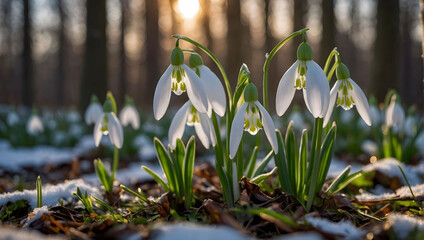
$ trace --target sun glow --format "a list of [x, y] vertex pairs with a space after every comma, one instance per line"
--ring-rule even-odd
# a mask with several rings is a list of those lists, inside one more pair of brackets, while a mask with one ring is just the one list
[[177, 12], [179, 13], [182, 18], [187, 19], [191, 19], [195, 17], [199, 11], [199, 1], [197, 0], [178, 0], [176, 7]]

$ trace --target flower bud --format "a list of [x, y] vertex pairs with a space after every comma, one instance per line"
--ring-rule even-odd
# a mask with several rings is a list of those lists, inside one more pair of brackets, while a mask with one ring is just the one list
[[246, 102], [253, 102], [258, 100], [258, 91], [256, 87], [253, 83], [248, 83], [250, 84], [247, 84], [244, 90], [244, 98]]
[[313, 59], [313, 55], [312, 50], [309, 44], [305, 42], [302, 42], [299, 46], [297, 50], [297, 56], [298, 60], [305, 61], [309, 61]]
[[189, 64], [191, 68], [194, 68], [199, 66], [204, 65], [202, 60], [201, 56], [195, 53], [192, 53], [189, 60]]
[[99, 101], [96, 95], [93, 94], [91, 97], [91, 98], [90, 102], [93, 103], [99, 103]]
[[336, 75], [338, 80], [342, 80], [350, 78], [350, 72], [346, 65], [342, 63], [340, 63], [337, 68], [336, 71]]
[[183, 52], [180, 47], [175, 47], [172, 52], [171, 55], [171, 64], [175, 66], [178, 66], [183, 64], [184, 62], [184, 56]]
[[113, 105], [112, 101], [108, 98], [107, 98], [103, 106], [104, 113], [105, 112], [113, 112]]

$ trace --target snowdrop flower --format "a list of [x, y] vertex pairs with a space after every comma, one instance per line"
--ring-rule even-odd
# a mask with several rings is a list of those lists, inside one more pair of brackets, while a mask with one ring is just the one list
[[97, 122], [103, 112], [103, 109], [98, 99], [95, 95], [92, 95], [90, 104], [87, 108], [85, 114], [85, 121], [87, 125], [93, 124]]
[[223, 117], [225, 113], [226, 109], [226, 97], [224, 88], [221, 83], [219, 79], [208, 67], [204, 65], [201, 56], [194, 53], [190, 55], [189, 64], [192, 69], [200, 78], [205, 89], [207, 93], [208, 101], [209, 104], [208, 109], [208, 113], [210, 110], [210, 106], [219, 116]]
[[198, 112], [189, 100], [178, 110], [173, 119], [170, 126], [168, 134], [168, 140], [169, 138], [171, 148], [175, 150], [177, 139], [181, 139], [186, 125], [190, 126], [194, 126], [197, 135], [205, 148], [208, 150], [211, 142], [214, 147], [216, 143], [216, 139], [212, 123], [210, 119], [207, 114]]
[[187, 91], [188, 98], [199, 112], [206, 113], [208, 106], [208, 101], [206, 93], [200, 79], [193, 70], [184, 64], [184, 57], [183, 52], [179, 47], [175, 47], [171, 54], [171, 64], [160, 78], [155, 90], [153, 104], [153, 110], [156, 121], [157, 120], [161, 119], [165, 113], [169, 104], [172, 90], [176, 95], [180, 95], [184, 92]]
[[134, 105], [133, 101], [131, 98], [127, 97], [126, 99], [126, 103], [124, 107], [121, 111], [119, 117], [120, 120], [123, 126], [128, 126], [130, 123], [132, 127], [134, 129], [139, 129], [140, 125], [139, 113], [138, 112]]
[[8, 126], [13, 126], [19, 123], [20, 121], [20, 119], [16, 111], [14, 110], [13, 110], [9, 112], [7, 116], [6, 123], [7, 121]]
[[95, 125], [93, 133], [95, 145], [98, 147], [103, 134], [104, 135], [109, 135], [110, 140], [113, 145], [118, 148], [121, 148], [123, 144], [123, 131], [122, 126], [120, 122], [113, 111], [113, 107], [111, 101], [112, 100], [107, 99], [104, 105], [104, 112], [100, 116]]
[[278, 153], [278, 147], [277, 140], [275, 132], [275, 127], [271, 117], [264, 107], [258, 102], [258, 93], [257, 89], [254, 84], [250, 83], [245, 86], [244, 92], [244, 99], [245, 101], [242, 105], [238, 110], [235, 116], [231, 127], [230, 138], [230, 158], [233, 159], [237, 152], [243, 133], [243, 129], [253, 135], [254, 135], [263, 127], [266, 135], [273, 149], [276, 154]]
[[315, 118], [323, 118], [327, 110], [329, 104], [330, 92], [326, 76], [320, 66], [312, 60], [312, 49], [305, 41], [298, 46], [297, 55], [298, 60], [288, 69], [281, 79], [277, 88], [276, 101], [276, 111], [279, 116], [281, 116], [285, 113], [293, 99], [296, 89], [298, 90], [303, 89], [303, 96], [307, 107], [314, 117]]
[[27, 133], [34, 136], [35, 135], [44, 131], [44, 129], [43, 124], [40, 118], [37, 114], [36, 110], [34, 110], [32, 115], [31, 116], [28, 120], [26, 126]]
[[330, 93], [330, 104], [324, 119], [324, 127], [328, 122], [334, 109], [335, 102], [337, 102], [337, 106], [341, 106], [345, 110], [349, 110], [355, 105], [359, 114], [364, 121], [368, 126], [371, 126], [371, 118], [369, 105], [367, 99], [365, 95], [361, 89], [350, 77], [350, 73], [346, 65], [340, 62], [336, 70], [336, 75], [338, 80], [335, 83]]
[[397, 97], [394, 93], [392, 97], [391, 96], [391, 101], [386, 111], [386, 125], [389, 127], [393, 127], [396, 129], [400, 129], [403, 125], [403, 124], [405, 117], [405, 113], [403, 109], [399, 104], [397, 101]]

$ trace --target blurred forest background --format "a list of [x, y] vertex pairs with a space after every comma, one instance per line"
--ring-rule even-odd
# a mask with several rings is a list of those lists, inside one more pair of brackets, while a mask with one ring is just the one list
[[[175, 43], [172, 34], [186, 35], [211, 49], [222, 62], [234, 87], [239, 68], [243, 62], [247, 63], [257, 86], [261, 88], [262, 72], [265, 55], [277, 43], [292, 32], [307, 27], [311, 29], [306, 36], [314, 51], [314, 60], [322, 66], [333, 47], [337, 46], [345, 64], [350, 68], [352, 78], [364, 89], [368, 96], [373, 95], [382, 101], [389, 87], [398, 89], [405, 104], [423, 106], [423, 66], [421, 55], [420, 9], [418, 0], [110, 0], [0, 0], [0, 104], [6, 104], [56, 108], [74, 106], [84, 110], [93, 92], [103, 100], [107, 90], [112, 90], [120, 105], [126, 93], [133, 98], [138, 106], [150, 112], [155, 85], [170, 62], [169, 54]], [[270, 68], [270, 103], [274, 105], [275, 90], [280, 78], [296, 58], [296, 49], [302, 38], [296, 38], [290, 45], [283, 47], [274, 59]], [[203, 54], [205, 63], [220, 76], [212, 62]], [[182, 48], [194, 48], [182, 42]]]

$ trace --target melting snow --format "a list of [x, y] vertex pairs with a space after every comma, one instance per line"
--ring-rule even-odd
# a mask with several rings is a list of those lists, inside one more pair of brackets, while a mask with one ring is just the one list
[[388, 217], [388, 222], [393, 229], [396, 234], [399, 238], [400, 239], [407, 239], [408, 235], [412, 231], [416, 228], [419, 230], [424, 230], [424, 220], [412, 217], [402, 214], [398, 214], [394, 213], [396, 214], [390, 214]]
[[48, 235], [41, 234], [40, 232], [36, 231], [31, 231], [19, 229], [12, 227], [10, 225], [6, 226], [0, 226], [1, 239], [14, 240], [30, 239], [33, 240], [52, 240], [67, 239], [63, 236], [57, 235], [56, 236]]
[[48, 213], [48, 207], [46, 206], [44, 206], [40, 208], [35, 208], [32, 213], [35, 215], [31, 216], [29, 214], [26, 220], [25, 225], [24, 224], [23, 228], [26, 228], [30, 226], [30, 224], [36, 220], [38, 220], [43, 214]]
[[337, 222], [339, 223], [332, 222], [326, 219], [316, 218], [310, 215], [309, 214], [306, 218], [307, 223], [308, 222], [314, 227], [324, 232], [332, 234], [339, 235], [344, 239], [359, 239], [365, 232], [355, 227], [352, 223], [343, 221]]
[[[98, 197], [102, 196], [98, 188], [93, 186], [86, 183], [81, 179], [76, 180], [67, 181], [61, 184], [55, 185], [43, 185], [42, 192], [42, 200], [43, 206], [54, 206], [58, 204], [58, 199], [69, 199], [73, 197], [72, 193], [76, 192], [78, 186], [84, 194], [85, 190], [89, 195], [93, 195]], [[33, 190], [25, 190], [21, 192], [17, 191], [10, 193], [0, 194], [0, 206], [5, 204], [10, 201], [11, 202], [15, 202], [19, 200], [26, 200], [33, 209], [37, 206], [37, 193], [35, 189]]]
[[411, 185], [415, 185], [421, 183], [421, 181], [416, 171], [413, 167], [404, 164], [393, 158], [385, 158], [387, 159], [382, 159], [375, 162], [376, 163], [369, 164], [364, 167], [363, 166], [363, 171], [366, 172], [378, 171], [391, 178], [397, 177], [401, 180], [402, 184], [406, 185], [406, 182], [399, 168], [398, 169], [398, 165], [400, 165], [408, 179], [408, 180]]

